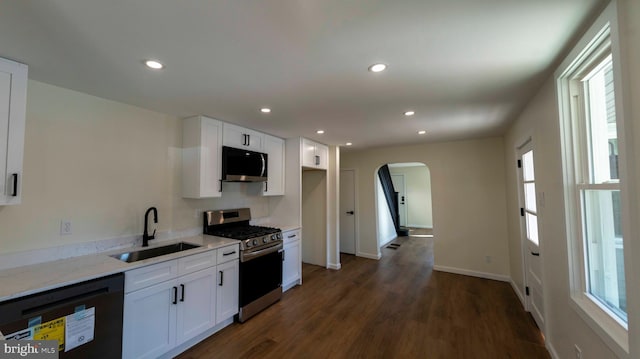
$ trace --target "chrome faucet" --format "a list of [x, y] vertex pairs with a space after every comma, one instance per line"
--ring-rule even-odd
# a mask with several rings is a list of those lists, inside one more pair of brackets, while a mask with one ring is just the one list
[[151, 240], [155, 238], [156, 229], [154, 229], [153, 234], [149, 235], [147, 227], [148, 223], [148, 216], [151, 211], [153, 211], [154, 217], [154, 223], [158, 223], [157, 212], [157, 211], [156, 207], [149, 207], [145, 213], [144, 221], [144, 225], [143, 242], [142, 247], [147, 247], [148, 245], [148, 241]]

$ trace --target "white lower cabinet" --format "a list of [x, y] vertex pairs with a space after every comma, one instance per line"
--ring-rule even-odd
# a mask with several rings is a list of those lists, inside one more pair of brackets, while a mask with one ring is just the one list
[[178, 300], [177, 300], [176, 345], [179, 345], [210, 328], [216, 324], [216, 273], [215, 268], [210, 268], [180, 277], [176, 284]]
[[[238, 284], [239, 276], [237, 251], [238, 244], [140, 268], [125, 273], [125, 286], [123, 340], [123, 358], [156, 358], [164, 354], [234, 316], [238, 311]], [[218, 251], [235, 254], [225, 258], [226, 262], [218, 263]], [[169, 281], [165, 273], [176, 273], [166, 268], [178, 268], [177, 272]], [[200, 270], [207, 262], [209, 267]]]
[[175, 347], [176, 323], [176, 315], [177, 307], [173, 303], [175, 281], [168, 281], [145, 288], [125, 295], [124, 308], [123, 347], [123, 358], [155, 358]]
[[217, 266], [217, 273], [218, 279], [216, 284], [218, 288], [216, 296], [217, 300], [216, 311], [216, 316], [218, 319], [218, 323], [225, 319], [233, 316], [238, 313], [239, 293], [239, 264], [237, 259]]
[[301, 268], [302, 264], [301, 259], [301, 245], [300, 230], [289, 231], [283, 232], [284, 244], [284, 253], [283, 272], [282, 285], [283, 291], [285, 291], [296, 285], [302, 284], [302, 273]]

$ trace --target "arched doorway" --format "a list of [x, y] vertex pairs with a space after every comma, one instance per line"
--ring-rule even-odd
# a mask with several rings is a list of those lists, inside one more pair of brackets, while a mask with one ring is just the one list
[[[376, 189], [377, 237], [379, 249], [399, 236], [412, 235], [417, 236], [432, 237], [433, 223], [431, 191], [431, 177], [429, 169], [424, 163], [415, 162], [387, 163], [388, 176], [380, 176], [380, 172], [385, 166], [380, 167], [376, 174]], [[388, 187], [395, 193], [390, 196], [395, 196], [394, 200], [389, 201]]]

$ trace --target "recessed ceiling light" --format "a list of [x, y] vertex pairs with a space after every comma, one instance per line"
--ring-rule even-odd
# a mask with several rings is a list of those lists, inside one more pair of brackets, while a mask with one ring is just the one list
[[370, 66], [368, 69], [371, 72], [380, 72], [385, 70], [387, 66], [386, 64], [378, 63]]
[[271, 109], [269, 108], [262, 108], [259, 110], [263, 113], [270, 113], [271, 111]]
[[145, 63], [146, 66], [152, 69], [158, 70], [164, 68], [164, 65], [161, 63], [155, 60], [147, 60]]
[[415, 113], [415, 111], [409, 110], [411, 111], [407, 111], [403, 114], [406, 116], [413, 116]]
[[326, 132], [323, 130], [317, 130], [316, 133], [319, 134], [323, 134]]
[[425, 130], [422, 130], [418, 131], [419, 136], [420, 135], [422, 135], [426, 134], [426, 131]]
[[347, 146], [352, 146], [352, 143], [351, 142], [347, 142], [346, 145]]

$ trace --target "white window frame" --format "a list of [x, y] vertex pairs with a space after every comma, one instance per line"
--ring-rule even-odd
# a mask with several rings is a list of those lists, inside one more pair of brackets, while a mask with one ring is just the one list
[[[570, 283], [570, 304], [585, 321], [619, 357], [629, 356], [629, 344], [628, 325], [588, 293], [588, 286], [586, 274], [587, 269], [584, 254], [582, 215], [580, 188], [620, 189], [622, 198], [630, 192], [627, 174], [624, 122], [623, 100], [624, 96], [622, 89], [617, 14], [617, 5], [613, 1], [598, 18], [562, 63], [555, 74], [558, 98], [563, 160], [564, 190]], [[610, 42], [614, 80], [615, 104], [618, 139], [620, 184], [583, 185], [576, 183], [576, 171], [585, 172], [574, 160], [575, 156], [589, 156], [584, 151], [580, 129], [575, 128], [575, 121], [572, 116], [574, 104], [570, 94], [571, 82], [576, 71], [601, 50], [604, 42]], [[628, 200], [622, 203], [621, 208], [622, 224], [624, 236], [623, 240], [625, 251], [625, 276], [628, 285], [633, 278], [630, 272], [629, 257], [630, 239], [632, 235], [630, 225], [630, 209]]]

